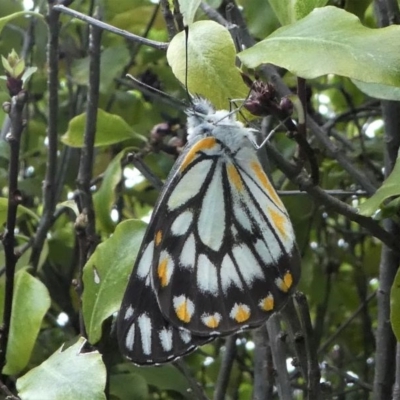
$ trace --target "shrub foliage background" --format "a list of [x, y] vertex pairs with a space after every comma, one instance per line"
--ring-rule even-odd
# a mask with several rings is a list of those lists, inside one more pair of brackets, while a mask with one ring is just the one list
[[[0, 113], [0, 219], [4, 226], [1, 252], [0, 311], [3, 321], [0, 339], [1, 398], [44, 399], [301, 399], [305, 398], [376, 399], [400, 398], [399, 365], [396, 336], [400, 337], [397, 270], [399, 263], [398, 196], [400, 192], [400, 167], [396, 162], [400, 139], [400, 78], [399, 9], [396, 1], [254, 0], [231, 1], [211, 0], [205, 3], [178, 1], [189, 29], [187, 65], [180, 15], [172, 13], [169, 1], [125, 0], [35, 1], [2, 0], [0, 10], [0, 45], [4, 74], [0, 84], [0, 96], [4, 112]], [[118, 352], [113, 323], [146, 226], [142, 219], [149, 215], [183, 138], [185, 117], [179, 102], [137, 89], [127, 73], [181, 100], [187, 97], [178, 80], [187, 81], [190, 92], [204, 95], [220, 108], [229, 108], [229, 99], [246, 98], [248, 91], [236, 66], [238, 58], [245, 73], [256, 67], [258, 76], [274, 84], [279, 99], [297, 91], [307, 114], [308, 139], [321, 175], [317, 186], [312, 181], [310, 163], [281, 126], [259, 154], [290, 212], [303, 260], [300, 294], [262, 328], [211, 343], [173, 365], [140, 369], [125, 361]], [[177, 126], [180, 138], [164, 137], [159, 124]], [[92, 16], [122, 30], [122, 34], [99, 26], [83, 17]], [[264, 118], [261, 136], [279, 124], [276, 118]], [[235, 58], [235, 44], [248, 48]]]

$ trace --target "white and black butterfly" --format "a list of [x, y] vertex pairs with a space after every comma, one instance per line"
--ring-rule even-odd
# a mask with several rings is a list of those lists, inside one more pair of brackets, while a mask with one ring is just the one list
[[300, 258], [295, 242], [294, 232], [286, 210], [263, 170], [257, 156], [252, 133], [237, 120], [235, 115], [226, 111], [216, 111], [208, 101], [197, 97], [188, 113], [188, 143], [173, 168], [157, 201], [124, 296], [118, 318], [118, 341], [122, 353], [136, 364], [154, 364], [172, 361], [220, 335], [228, 335], [243, 329], [258, 327], [285, 304], [300, 278]]

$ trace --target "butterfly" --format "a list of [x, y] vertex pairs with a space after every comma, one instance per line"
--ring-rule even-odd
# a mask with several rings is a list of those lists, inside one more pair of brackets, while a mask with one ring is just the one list
[[300, 278], [300, 257], [296, 246], [294, 233], [287, 211], [267, 177], [258, 159], [253, 132], [236, 119], [235, 114], [222, 110], [217, 111], [206, 99], [196, 97], [188, 112], [188, 133], [187, 144], [173, 167], [158, 199], [142, 243], [124, 295], [117, 323], [117, 337], [122, 354], [139, 366], [169, 362], [220, 336], [228, 335], [245, 329], [258, 327], [285, 304]]

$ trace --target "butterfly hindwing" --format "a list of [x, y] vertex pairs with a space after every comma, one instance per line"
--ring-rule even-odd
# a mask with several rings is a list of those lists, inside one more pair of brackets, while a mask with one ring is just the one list
[[198, 346], [211, 341], [213, 337], [195, 337], [189, 330], [176, 328], [166, 320], [159, 309], [156, 296], [151, 283], [151, 269], [153, 261], [154, 247], [154, 218], [148, 227], [140, 251], [126, 289], [118, 317], [117, 328], [118, 340], [121, 351], [128, 359], [139, 365], [148, 365], [166, 363], [191, 352]]

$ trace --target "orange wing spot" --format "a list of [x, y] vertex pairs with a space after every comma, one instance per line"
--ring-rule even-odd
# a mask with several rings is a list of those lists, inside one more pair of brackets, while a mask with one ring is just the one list
[[210, 315], [203, 318], [202, 319], [204, 324], [208, 327], [213, 329], [218, 327], [221, 318], [219, 314], [213, 314], [215, 315]]
[[184, 301], [183, 303], [176, 308], [176, 314], [178, 318], [182, 321], [186, 323], [189, 323], [191, 319], [191, 315], [189, 312], [187, 302], [188, 301]]
[[279, 278], [276, 279], [275, 282], [279, 289], [284, 292], [288, 292], [291, 287], [293, 283], [293, 277], [291, 273], [287, 271], [284, 276], [283, 279]]
[[240, 323], [244, 322], [250, 318], [250, 310], [248, 306], [241, 304], [235, 304], [235, 305], [232, 310], [230, 316], [234, 319], [239, 323]]
[[163, 237], [162, 231], [160, 230], [158, 230], [155, 236], [155, 243], [157, 247], [161, 242]]
[[227, 170], [229, 179], [234, 185], [239, 192], [241, 192], [243, 189], [243, 185], [242, 180], [238, 171], [237, 172], [237, 168], [232, 164], [228, 164], [227, 166]]
[[164, 258], [160, 263], [158, 266], [157, 273], [160, 280], [161, 286], [163, 287], [167, 286], [168, 282], [167, 281], [167, 277], [168, 259], [166, 258]]
[[274, 308], [274, 299], [271, 293], [269, 295], [260, 301], [259, 304], [260, 308], [265, 311], [272, 311]]
[[293, 284], [293, 278], [292, 274], [288, 271], [287, 271], [284, 276], [283, 281], [284, 283], [288, 289], [289, 290]]
[[273, 210], [272, 208], [268, 208], [268, 211], [275, 226], [281, 235], [285, 238], [287, 238], [287, 234], [285, 230], [286, 217], [278, 212]]
[[272, 186], [267, 176], [258, 161], [254, 161], [251, 163], [251, 167], [255, 173], [261, 184], [268, 193], [269, 195], [273, 200], [279, 207], [283, 207], [283, 205], [280, 199], [275, 190]]
[[213, 137], [208, 137], [201, 140], [194, 145], [187, 154], [184, 159], [180, 167], [181, 172], [185, 170], [188, 166], [194, 160], [197, 155], [198, 152], [212, 149], [216, 144], [216, 139]]

